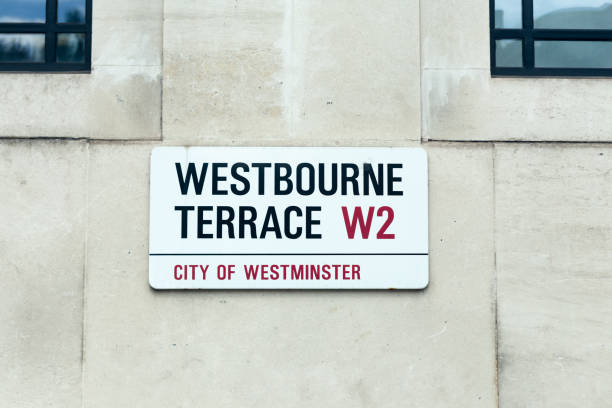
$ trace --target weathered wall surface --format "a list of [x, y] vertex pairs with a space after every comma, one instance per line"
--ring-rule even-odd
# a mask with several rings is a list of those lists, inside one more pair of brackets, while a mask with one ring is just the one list
[[176, 0], [165, 4], [163, 112], [164, 142], [176, 144], [244, 145], [391, 145], [420, 139], [420, 70], [418, 1], [385, 1], [373, 7], [370, 1], [309, 1], [305, 2], [261, 0], [243, 3], [218, 0], [203, 2]]
[[[326, 1], [95, 1], [92, 75], [1, 74], [0, 89], [7, 102], [0, 111], [0, 342], [0, 407], [175, 407], [212, 406], [395, 407], [602, 407], [611, 399], [612, 363], [608, 310], [612, 310], [609, 257], [612, 247], [609, 145], [588, 143], [609, 140], [612, 128], [607, 100], [612, 80], [489, 78], [488, 1], [449, 1], [331, 2]], [[149, 151], [159, 145], [424, 146], [429, 153], [431, 285], [422, 292], [223, 291], [155, 292], [147, 286]], [[584, 144], [531, 143], [560, 140]], [[32, 140], [53, 137], [85, 140]], [[469, 142], [511, 140], [518, 143]]]
[[500, 368], [500, 397], [506, 406], [603, 407], [609, 405], [612, 398], [612, 356], [610, 318], [612, 303], [612, 275], [610, 268], [612, 253], [612, 159], [612, 149], [607, 145], [579, 146], [512, 146], [497, 146], [496, 163], [496, 228]]
[[81, 398], [83, 299], [83, 281], [86, 249], [84, 240], [87, 223], [87, 144], [80, 142], [2, 141], [0, 146], [0, 269], [2, 282], [0, 286], [0, 376], [0, 405], [8, 407], [79, 406]]
[[[362, 406], [395, 407], [410, 399], [418, 406], [445, 407], [454, 403], [462, 406], [493, 407], [496, 398], [495, 383], [493, 268], [493, 229], [492, 150], [489, 146], [457, 148], [438, 146], [430, 148], [432, 210], [432, 275], [437, 276], [426, 292], [348, 292], [284, 291], [156, 292], [141, 283], [148, 277], [148, 164], [152, 144], [123, 146], [97, 143], [90, 145], [89, 213], [85, 297], [85, 358], [84, 381], [86, 407], [177, 406], [256, 407], [285, 406]], [[462, 200], [470, 210], [460, 211], [447, 203]]]

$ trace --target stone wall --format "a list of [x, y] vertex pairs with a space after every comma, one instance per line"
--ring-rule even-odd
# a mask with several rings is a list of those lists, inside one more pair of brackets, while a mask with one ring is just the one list
[[[196, 0], [94, 1], [92, 74], [0, 74], [0, 92], [4, 97], [0, 117], [0, 289], [0, 406], [15, 407], [398, 407], [604, 407], [612, 397], [612, 331], [608, 326], [612, 301], [612, 175], [612, 118], [609, 101], [611, 79], [490, 78], [489, 68], [488, 0], [385, 1]], [[218, 291], [156, 292], [148, 286], [148, 171], [151, 148], [161, 145], [272, 146], [424, 146], [429, 155], [431, 284], [425, 291]]]

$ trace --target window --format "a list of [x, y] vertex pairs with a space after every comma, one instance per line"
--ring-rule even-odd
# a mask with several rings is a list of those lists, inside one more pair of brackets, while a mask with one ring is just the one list
[[612, 76], [612, 0], [490, 0], [491, 68], [492, 75], [509, 76]]
[[92, 0], [0, 0], [0, 71], [87, 72], [91, 70], [91, 14]]

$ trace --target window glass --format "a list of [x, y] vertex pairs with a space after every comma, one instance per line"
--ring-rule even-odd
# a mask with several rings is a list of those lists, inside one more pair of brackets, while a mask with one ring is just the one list
[[0, 23], [45, 23], [46, 19], [46, 0], [0, 0]]
[[58, 9], [57, 18], [59, 23], [77, 23], [81, 24], [85, 23], [85, 11], [86, 7], [85, 0], [58, 0]]
[[85, 59], [85, 34], [79, 33], [62, 33], [57, 35], [57, 45], [56, 54], [57, 62], [66, 63], [70, 62], [73, 63], [82, 63]]
[[496, 40], [496, 67], [523, 67], [522, 42], [523, 41], [510, 39], [508, 40]]
[[535, 66], [539, 68], [612, 68], [612, 42], [596, 41], [535, 41]]
[[495, 28], [522, 28], [522, 0], [495, 0]]
[[[612, 0], [495, 0], [493, 4], [495, 17], [491, 22], [491, 50], [493, 63], [491, 70], [492, 75], [525, 76], [612, 76]], [[527, 25], [520, 30], [508, 30], [517, 27], [521, 12], [520, 4], [524, 6], [522, 12], [533, 10], [533, 28], [530, 18], [526, 19]]]
[[0, 36], [0, 62], [5, 63], [40, 62], [44, 62], [45, 58], [45, 34], [1, 34]]
[[612, 0], [534, 0], [534, 28], [553, 29], [612, 29]]

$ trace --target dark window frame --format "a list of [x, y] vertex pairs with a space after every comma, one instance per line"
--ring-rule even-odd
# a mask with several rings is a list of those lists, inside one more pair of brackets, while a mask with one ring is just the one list
[[[612, 77], [612, 68], [535, 68], [535, 41], [543, 40], [588, 41], [612, 41], [612, 30], [586, 29], [534, 29], [533, 0], [522, 0], [522, 29], [495, 28], [495, 0], [490, 0], [490, 60], [492, 76], [514, 76], [547, 77], [563, 76], [578, 77]], [[523, 47], [523, 67], [496, 67], [496, 41], [504, 39], [513, 39], [522, 40]]]
[[[65, 23], [58, 23], [57, 18], [58, 0], [46, 0], [46, 23], [0, 23], [0, 33], [5, 34], [45, 34], [45, 62], [6, 63], [0, 62], [0, 71], [5, 72], [58, 72], [91, 73], [91, 52], [92, 22], [92, 0], [85, 0], [86, 6], [85, 15], [86, 19], [85, 24]], [[56, 45], [57, 35], [62, 33], [68, 33], [85, 34], [85, 38], [84, 63], [68, 63], [56, 62]]]

